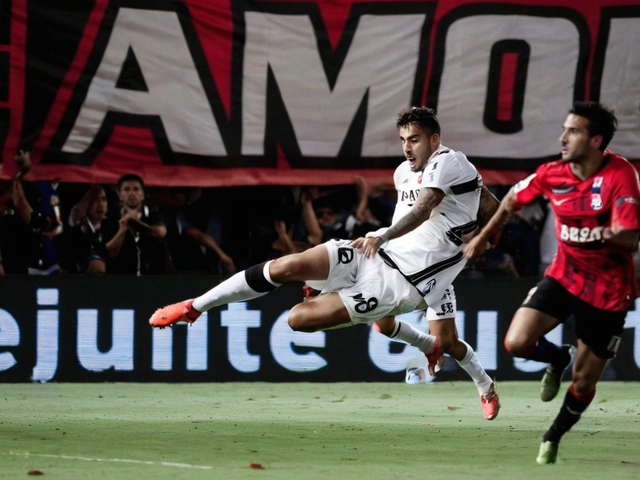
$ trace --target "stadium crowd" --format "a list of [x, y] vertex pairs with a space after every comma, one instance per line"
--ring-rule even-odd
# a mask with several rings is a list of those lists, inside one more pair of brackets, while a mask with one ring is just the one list
[[[368, 183], [363, 177], [356, 177], [353, 184], [327, 187], [294, 187], [274, 186], [252, 187], [184, 188], [146, 187], [142, 178], [134, 174], [125, 174], [116, 185], [94, 185], [26, 180], [28, 176], [0, 182], [0, 274], [99, 274], [106, 273], [139, 275], [156, 274], [204, 274], [229, 275], [261, 261], [304, 250], [332, 238], [354, 239], [391, 222], [397, 195], [392, 185]], [[462, 273], [462, 277], [483, 278], [490, 276], [537, 276], [545, 260], [543, 230], [549, 215], [546, 204], [539, 203], [516, 216], [506, 229], [498, 246], [479, 259], [472, 261]], [[508, 191], [508, 187], [489, 188], [499, 199]]]

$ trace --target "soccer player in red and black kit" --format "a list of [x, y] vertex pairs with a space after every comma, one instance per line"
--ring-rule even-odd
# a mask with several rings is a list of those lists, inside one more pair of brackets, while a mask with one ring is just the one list
[[543, 336], [573, 314], [578, 342], [571, 383], [566, 394], [560, 411], [543, 438], [537, 459], [538, 464], [556, 463], [559, 440], [578, 420], [595, 396], [597, 383], [605, 368], [607, 361], [616, 355], [628, 307], [639, 296], [632, 253], [637, 250], [640, 237], [640, 191], [637, 171], [626, 159], [606, 149], [616, 130], [617, 121], [612, 111], [596, 102], [576, 102], [563, 124], [561, 137], [562, 159], [541, 165], [532, 175], [515, 185], [502, 201], [500, 207], [485, 227], [465, 248], [466, 258], [474, 258], [486, 250], [489, 238], [494, 240], [515, 211], [542, 195], [547, 196], [556, 216], [557, 253], [542, 279], [515, 313], [504, 341], [506, 350], [515, 356], [548, 363], [542, 382], [541, 397], [543, 401], [551, 401], [558, 392], [563, 374], [571, 362], [570, 346], [555, 346]]

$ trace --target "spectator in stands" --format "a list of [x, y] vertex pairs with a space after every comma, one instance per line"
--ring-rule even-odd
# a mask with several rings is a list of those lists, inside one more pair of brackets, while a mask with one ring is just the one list
[[[394, 207], [392, 205], [390, 211], [380, 219], [380, 208], [374, 208], [376, 203], [373, 199], [379, 197], [382, 193], [380, 185], [371, 185], [363, 176], [356, 176], [356, 184], [358, 192], [358, 200], [352, 210], [352, 214], [348, 217], [345, 225], [350, 239], [354, 239], [363, 236], [368, 232], [376, 230], [381, 227], [390, 225]], [[374, 214], [377, 210], [378, 215]]]
[[18, 181], [2, 180], [1, 187], [3, 191], [0, 204], [0, 248], [3, 254], [3, 269], [6, 274], [27, 274], [29, 262], [29, 250], [28, 246], [30, 242], [31, 232], [28, 225], [17, 212], [13, 202], [13, 184]]
[[101, 274], [107, 272], [107, 263], [109, 256], [105, 244], [103, 224], [105, 224], [108, 211], [108, 200], [105, 188], [100, 185], [92, 185], [80, 201], [72, 208], [69, 219], [69, 229], [65, 236], [68, 263], [67, 268], [68, 272], [77, 273]]
[[[254, 186], [250, 187], [237, 187], [225, 190], [225, 210], [222, 214], [222, 223], [225, 228], [225, 236], [234, 240], [225, 244], [225, 252], [232, 257], [237, 269], [247, 268], [250, 264], [280, 257], [285, 247], [279, 243], [279, 233], [276, 228], [276, 222], [284, 221], [286, 232], [297, 222], [298, 214], [298, 207], [294, 193], [296, 188], [284, 186]], [[294, 241], [299, 240], [294, 235]], [[216, 189], [217, 193], [222, 189]]]
[[282, 256], [294, 253], [299, 253], [309, 248], [309, 244], [294, 241], [292, 237], [292, 233], [288, 231], [286, 222], [283, 220], [274, 220], [274, 228], [278, 236], [272, 245], [273, 249], [280, 252], [281, 257]]
[[157, 211], [152, 211], [145, 203], [145, 188], [142, 178], [134, 174], [125, 174], [118, 180], [117, 191], [121, 206], [118, 217], [110, 218], [104, 225], [104, 238], [108, 239], [106, 243], [106, 248], [109, 254], [107, 269], [109, 273], [137, 275], [171, 273], [175, 272], [165, 240], [167, 231], [166, 226]]
[[60, 199], [57, 192], [60, 183], [45, 181], [29, 182], [32, 205], [36, 206], [36, 210], [42, 214], [46, 220], [45, 226], [36, 237], [37, 242], [34, 246], [33, 254], [29, 268], [29, 273], [35, 275], [48, 275], [61, 273], [59, 262], [58, 248], [63, 230], [63, 224]]
[[28, 173], [31, 164], [28, 152], [20, 151], [14, 159], [18, 167], [18, 173], [12, 181], [2, 183], [5, 191], [0, 202], [0, 243], [4, 256], [4, 273], [17, 273], [46, 274], [59, 273], [56, 253], [52, 238], [63, 230], [59, 212], [59, 203], [54, 190], [48, 182], [24, 182], [23, 177]]
[[[309, 234], [307, 238], [312, 246], [314, 246], [334, 238], [349, 238], [344, 221], [347, 215], [343, 208], [341, 209], [337, 200], [330, 195], [312, 197], [311, 190], [307, 190], [308, 195], [303, 195], [302, 201], [303, 209], [303, 222]], [[314, 199], [309, 201], [310, 196]]]
[[368, 232], [377, 229], [384, 224], [389, 225], [376, 217], [369, 206], [373, 193], [378, 191], [362, 177], [356, 176], [356, 186], [348, 185], [321, 190], [317, 187], [311, 187], [304, 189], [300, 197], [301, 215], [300, 226], [297, 231], [298, 241], [307, 242], [308, 248], [335, 238], [354, 239], [364, 235]]
[[167, 221], [168, 233], [167, 237], [172, 259], [178, 272], [226, 274], [235, 274], [236, 268], [233, 259], [220, 247], [220, 237], [216, 240], [213, 235], [220, 231], [220, 226], [212, 210], [214, 202], [203, 193], [203, 188], [173, 189], [164, 201], [164, 210]]

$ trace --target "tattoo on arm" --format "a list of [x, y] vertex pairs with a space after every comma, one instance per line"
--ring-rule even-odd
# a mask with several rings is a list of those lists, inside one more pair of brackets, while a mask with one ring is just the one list
[[[501, 202], [498, 208], [490, 219], [486, 223], [481, 233], [485, 239], [489, 239], [500, 233], [505, 225], [507, 224], [513, 215], [516, 202], [513, 190], [510, 190], [509, 192]], [[497, 242], [497, 237], [495, 239]]]
[[497, 210], [500, 204], [499, 200], [489, 191], [487, 187], [483, 185], [481, 191], [479, 207], [477, 215], [477, 219], [479, 227], [482, 228], [486, 225]]
[[429, 218], [433, 209], [442, 201], [444, 194], [441, 190], [432, 188], [426, 188], [421, 191], [418, 199], [409, 212], [396, 223], [389, 228], [381, 238], [384, 242], [401, 236], [413, 230]]

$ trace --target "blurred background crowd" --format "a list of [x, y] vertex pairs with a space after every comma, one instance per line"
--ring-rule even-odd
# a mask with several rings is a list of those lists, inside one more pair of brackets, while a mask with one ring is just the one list
[[[0, 180], [0, 274], [118, 274], [137, 275], [160, 274], [212, 274], [226, 276], [260, 262], [290, 253], [299, 252], [333, 238], [353, 239], [391, 223], [397, 193], [391, 184], [373, 184], [358, 176], [352, 184], [327, 187], [287, 187], [283, 186], [194, 188], [170, 188], [146, 187], [142, 178], [134, 174], [125, 174], [116, 185], [95, 185], [33, 181], [22, 175], [13, 180]], [[479, 260], [470, 263], [460, 276], [470, 278], [539, 276], [550, 262], [556, 249], [552, 214], [545, 200], [523, 209], [505, 229], [498, 245]], [[14, 160], [28, 173], [28, 153], [21, 152]], [[507, 186], [488, 186], [499, 199], [509, 190]]]

